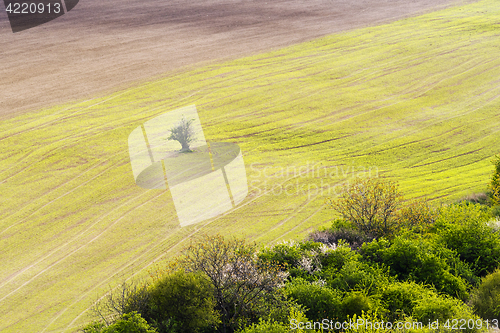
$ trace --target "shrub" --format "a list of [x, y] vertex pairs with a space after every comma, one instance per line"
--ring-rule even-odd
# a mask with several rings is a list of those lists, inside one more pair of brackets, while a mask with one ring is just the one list
[[237, 332], [240, 333], [288, 333], [289, 331], [289, 325], [287, 325], [277, 322], [268, 320], [268, 321], [261, 320], [258, 324], [253, 324]]
[[363, 311], [359, 314], [355, 314], [349, 317], [345, 322], [352, 322], [354, 325], [349, 325], [345, 331], [347, 333], [390, 333], [394, 331], [386, 326], [383, 319], [379, 314], [369, 311]]
[[302, 314], [304, 317], [306, 309], [303, 305], [299, 304], [296, 300], [289, 297], [286, 294], [285, 288], [281, 288], [283, 298], [285, 299], [280, 303], [280, 306], [269, 309], [269, 312], [265, 315], [259, 318], [259, 322], [260, 321], [264, 320], [272, 322], [278, 322], [284, 324], [289, 324], [290, 319], [293, 314]]
[[376, 293], [381, 286], [387, 283], [392, 279], [386, 269], [378, 267], [378, 263], [363, 262], [362, 256], [341, 243], [334, 251], [328, 252], [327, 256], [322, 259], [323, 270], [317, 276], [326, 281], [329, 287], [344, 291], [363, 290], [371, 294]]
[[471, 220], [484, 222], [488, 221], [491, 217], [490, 209], [489, 208], [479, 204], [463, 203], [453, 204], [442, 207], [438, 210], [437, 217], [435, 224], [437, 230], [451, 223], [454, 224], [463, 224]]
[[499, 269], [483, 278], [481, 283], [477, 289], [473, 293], [471, 297], [470, 303], [475, 313], [485, 319], [498, 319], [500, 316], [500, 271]]
[[365, 312], [369, 312], [378, 308], [378, 306], [374, 299], [373, 299], [365, 293], [360, 291], [353, 291], [346, 294], [342, 301], [341, 305], [342, 311], [342, 316], [339, 321], [344, 321], [353, 316], [354, 315], [361, 315]]
[[323, 266], [323, 262], [331, 253], [335, 252], [335, 245], [330, 246], [317, 242], [310, 241], [298, 242], [291, 241], [278, 244], [270, 248], [264, 248], [258, 255], [259, 260], [263, 262], [279, 264], [281, 267], [286, 268], [291, 278], [300, 277], [307, 280], [312, 281], [316, 280], [319, 272], [320, 272]]
[[386, 315], [388, 321], [395, 322], [399, 320], [404, 320], [405, 316], [409, 316], [413, 313], [413, 309], [418, 300], [423, 298], [434, 292], [415, 282], [408, 281], [406, 282], [397, 282], [386, 285], [380, 294], [383, 306], [387, 311]]
[[428, 231], [435, 222], [437, 217], [437, 213], [430, 205], [426, 200], [413, 200], [404, 204], [402, 207], [397, 213], [397, 217], [400, 225], [414, 232], [420, 233], [424, 233]]
[[[457, 331], [450, 329], [445, 329], [444, 325], [446, 321], [456, 319], [473, 320], [476, 326], [478, 319], [465, 304], [458, 300], [445, 295], [440, 295], [434, 290], [413, 282], [398, 282], [386, 286], [379, 296], [385, 309], [373, 308], [369, 311], [363, 311], [361, 315], [354, 315], [353, 318], [363, 319], [367, 322], [382, 322], [382, 320], [393, 323], [393, 331], [414, 332], [430, 332]], [[354, 332], [379, 332], [390, 331], [385, 328], [378, 330], [365, 326], [352, 330], [347, 330]], [[435, 327], [430, 329], [428, 325], [436, 320], [439, 320], [439, 331]], [[479, 331], [479, 329], [467, 329], [468, 332]]]
[[308, 236], [310, 240], [328, 245], [338, 244], [340, 240], [343, 240], [351, 249], [355, 250], [362, 246], [364, 242], [373, 240], [372, 238], [355, 229], [341, 227], [339, 228], [333, 228], [329, 230], [316, 231], [312, 233]]
[[364, 311], [374, 310], [378, 308], [377, 301], [362, 291], [354, 291], [343, 293], [338, 290], [316, 283], [311, 283], [302, 279], [295, 279], [285, 286], [286, 294], [293, 299], [299, 304], [305, 307], [305, 314], [311, 321], [320, 322], [324, 319], [339, 321], [343, 321], [355, 314], [360, 314]]
[[133, 313], [124, 314], [121, 319], [118, 320], [113, 324], [105, 328], [101, 333], [157, 333], [157, 331], [148, 324], [145, 319], [140, 316], [137, 312], [131, 312]]
[[[478, 317], [473, 315], [472, 310], [459, 300], [451, 298], [447, 296], [442, 296], [434, 293], [426, 296], [417, 301], [413, 310], [413, 315], [412, 317], [424, 323], [434, 322], [438, 319], [440, 328], [448, 328], [444, 331], [456, 332], [457, 329], [451, 328], [454, 324], [453, 320], [456, 320], [458, 326], [460, 326], [464, 323], [462, 331], [469, 332], [475, 332], [480, 330], [477, 324]], [[467, 324], [471, 319], [474, 324], [472, 327], [468, 327]]]
[[341, 294], [334, 290], [316, 283], [315, 284], [299, 278], [293, 280], [285, 285], [285, 292], [287, 296], [295, 300], [299, 304], [303, 305], [306, 309], [305, 314], [308, 318], [314, 321], [320, 321], [325, 318], [333, 319], [338, 317], [341, 313]]
[[95, 322], [88, 325], [81, 330], [85, 333], [158, 333], [158, 331], [150, 326], [145, 319], [141, 317], [141, 315], [136, 312], [133, 312], [124, 314], [117, 320], [112, 324], [106, 327], [103, 323], [99, 323]]
[[88, 324], [80, 330], [84, 333], [101, 333], [104, 328], [106, 327], [104, 323], [98, 321], [94, 321], [94, 322]]
[[500, 263], [500, 239], [499, 235], [489, 223], [490, 217], [487, 210], [479, 205], [467, 205], [461, 204], [451, 206], [443, 209], [437, 222], [437, 228], [436, 232], [439, 236], [439, 240], [448, 248], [457, 252], [461, 260], [469, 264], [475, 275], [480, 276], [484, 276], [494, 271]]
[[495, 168], [494, 172], [491, 179], [489, 188], [490, 192], [490, 197], [493, 205], [495, 206], [500, 205], [500, 154], [494, 157], [496, 158], [491, 162], [494, 164]]
[[402, 195], [400, 194], [396, 183], [378, 178], [356, 178], [353, 182], [344, 186], [342, 194], [336, 199], [330, 200], [331, 207], [341, 214], [343, 218], [355, 225], [357, 229], [366, 234], [374, 237], [391, 236], [399, 229], [399, 223], [395, 216], [395, 214], [400, 207], [402, 202]]
[[139, 313], [143, 316], [147, 316], [149, 309], [149, 293], [147, 284], [142, 284], [140, 285], [134, 282], [129, 282], [125, 281], [109, 292], [93, 306], [91, 310], [94, 314], [97, 317], [107, 325], [109, 325], [125, 314], [135, 311]]
[[188, 273], [180, 270], [176, 272], [165, 276], [150, 287], [150, 300], [151, 314], [148, 320], [162, 332], [169, 332], [173, 331], [186, 332], [199, 332], [208, 327], [216, 327], [219, 322], [219, 314], [214, 310], [215, 304], [213, 287], [206, 277], [199, 273]]
[[300, 261], [304, 256], [311, 257], [311, 255], [315, 255], [321, 252], [322, 243], [311, 241], [306, 241], [300, 242], [291, 241], [280, 243], [269, 248], [265, 248], [260, 251], [258, 255], [259, 259], [269, 262], [274, 262], [291, 267], [297, 267]]
[[454, 318], [455, 314], [458, 312], [456, 308], [457, 306], [455, 299], [441, 297], [433, 293], [430, 295], [417, 300], [413, 310], [413, 317], [421, 321], [426, 322], [438, 320], [440, 321], [444, 321], [447, 319]]
[[[272, 319], [268, 319], [266, 320], [260, 319], [259, 323], [250, 325], [243, 329], [237, 332], [240, 333], [289, 333], [292, 326], [293, 332], [300, 333], [308, 332], [311, 333], [318, 332], [312, 329], [303, 329], [299, 328], [299, 325], [306, 326], [306, 323], [309, 321], [300, 307], [294, 306], [289, 307], [289, 314], [284, 322], [277, 321]], [[297, 326], [296, 329], [293, 325]]]
[[492, 215], [495, 217], [500, 217], [500, 205], [497, 205], [492, 207]]
[[409, 239], [403, 236], [399, 236], [394, 239], [392, 244], [384, 239], [378, 240], [364, 245], [361, 250], [364, 258], [372, 262], [380, 263], [389, 267], [391, 275], [397, 276], [399, 280], [410, 280], [427, 284], [432, 284], [440, 291], [461, 299], [465, 299], [468, 297], [466, 281], [461, 277], [455, 276], [450, 272], [452, 269], [447, 262], [453, 257], [453, 253], [446, 249], [440, 247], [430, 240], [416, 239]]
[[[353, 250], [343, 242], [339, 242], [339, 244], [334, 251], [330, 251], [323, 257], [321, 262], [324, 272], [326, 271], [333, 272], [337, 273], [347, 262], [354, 260], [359, 260], [361, 257], [357, 252]], [[323, 273], [321, 276], [325, 276]]]
[[227, 239], [220, 235], [210, 236], [206, 235], [183, 250], [183, 256], [176, 261], [180, 266], [191, 272], [202, 272], [213, 285], [217, 311], [221, 314], [221, 332], [232, 331], [249, 323], [258, 322], [258, 318], [268, 313], [270, 308], [277, 306], [281, 301], [279, 290], [289, 273], [272, 261], [258, 260], [255, 244], [247, 244], [244, 240], [235, 238]]
[[370, 294], [374, 294], [385, 285], [389, 283], [390, 280], [387, 273], [380, 268], [371, 266], [366, 263], [355, 260], [350, 260], [343, 265], [341, 269], [334, 273], [327, 276], [326, 272], [332, 272], [329, 270], [325, 272], [325, 276], [328, 285], [332, 288], [347, 291], [352, 291], [356, 290], [360, 291], [364, 291]]

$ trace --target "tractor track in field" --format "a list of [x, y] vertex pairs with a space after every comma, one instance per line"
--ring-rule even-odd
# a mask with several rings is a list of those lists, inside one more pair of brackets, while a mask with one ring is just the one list
[[[0, 299], [2, 301], [33, 281], [35, 279], [44, 273], [49, 270], [95, 241], [108, 231], [127, 215], [137, 209], [143, 206], [158, 197], [163, 195], [163, 192], [162, 192], [144, 202], [142, 204], [129, 209], [118, 218], [117, 218], [111, 223], [106, 226], [102, 231], [87, 242], [63, 256], [55, 261], [24, 283], [12, 291], [4, 295]], [[75, 242], [86, 234], [96, 225], [113, 212], [135, 200], [139, 197], [148, 194], [148, 191], [141, 194], [128, 200], [124, 203], [105, 214], [99, 219], [77, 235], [44, 257], [33, 264], [25, 268], [24, 271], [28, 270], [44, 260], [48, 259], [56, 252], [68, 245]]]
[[[80, 184], [76, 187], [71, 190], [66, 192], [58, 197], [50, 201], [37, 209], [29, 215], [22, 220], [12, 225], [0, 232], [0, 235], [6, 232], [12, 227], [14, 227], [26, 221], [30, 217], [44, 208], [48, 206], [57, 200], [58, 200], [69, 194], [93, 180], [99, 177], [104, 173], [109, 171], [109, 167], [91, 179]], [[55, 249], [54, 249], [48, 254], [29, 265], [18, 271], [10, 276], [6, 277], [0, 284], [0, 289], [4, 287], [8, 283], [19, 275], [23, 273], [48, 258], [55, 253], [61, 250], [65, 246], [75, 240], [73, 239]], [[104, 164], [106, 162], [102, 162], [97, 165], [80, 174], [77, 178], [89, 171], [96, 167]], [[72, 182], [75, 178], [74, 178], [67, 182]], [[49, 192], [44, 195], [46, 195], [51, 192]], [[33, 201], [28, 204], [31, 204], [34, 200]], [[58, 186], [61, 187], [62, 185]]]

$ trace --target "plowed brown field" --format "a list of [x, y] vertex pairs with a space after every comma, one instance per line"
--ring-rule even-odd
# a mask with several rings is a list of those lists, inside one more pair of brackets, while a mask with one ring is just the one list
[[2, 1], [0, 6], [0, 118], [76, 99], [88, 99], [102, 93], [117, 90], [134, 82], [143, 81], [176, 69], [203, 62], [234, 58], [301, 42], [338, 31], [383, 23], [452, 5], [464, 4], [470, 0], [345, 0], [248, 0], [244, 1], [204, 0], [193, 1], [177, 0], [82, 0], [73, 10], [56, 20], [32, 29], [12, 34]]

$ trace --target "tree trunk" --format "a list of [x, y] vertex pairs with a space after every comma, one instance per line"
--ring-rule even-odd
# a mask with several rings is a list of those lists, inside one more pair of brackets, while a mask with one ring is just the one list
[[185, 142], [181, 142], [182, 148], [181, 147], [181, 152], [184, 152], [191, 151], [189, 145], [186, 143]]

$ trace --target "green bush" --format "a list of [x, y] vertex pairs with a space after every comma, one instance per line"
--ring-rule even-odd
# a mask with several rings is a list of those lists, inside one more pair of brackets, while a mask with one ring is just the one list
[[492, 215], [495, 217], [500, 217], [500, 205], [497, 205], [492, 207]]
[[301, 242], [290, 241], [278, 244], [270, 248], [265, 248], [261, 250], [258, 254], [259, 259], [266, 262], [272, 262], [281, 264], [288, 268], [294, 267], [298, 267], [299, 263], [304, 256], [309, 256], [311, 251], [319, 251], [320, 243], [312, 242], [311, 241]]
[[377, 310], [379, 307], [378, 301], [361, 291], [354, 291], [343, 293], [337, 290], [333, 290], [326, 286], [322, 286], [316, 283], [311, 283], [302, 279], [295, 279], [285, 285], [286, 293], [290, 298], [295, 300], [306, 309], [305, 314], [311, 321], [320, 322], [325, 319], [342, 322], [346, 320], [351, 316], [355, 314], [360, 314], [364, 311]]
[[496, 206], [500, 205], [500, 155], [498, 155], [494, 157], [496, 158], [491, 162], [494, 164], [495, 168], [494, 172], [491, 179], [489, 188], [490, 196], [493, 205]]
[[[384, 327], [377, 329], [373, 327], [362, 326], [354, 329], [350, 328], [346, 332], [392, 332], [396, 331], [421, 333], [424, 332], [456, 332], [456, 330], [446, 329], [443, 325], [448, 321], [451, 326], [453, 319], [473, 320], [476, 325], [479, 318], [473, 315], [470, 309], [461, 301], [445, 295], [439, 295], [435, 290], [413, 282], [397, 282], [386, 286], [379, 296], [381, 304], [377, 306], [377, 301], [373, 297], [370, 301], [365, 301], [365, 309], [359, 313], [359, 306], [357, 313], [349, 316], [348, 317], [354, 320], [362, 319], [366, 322], [376, 322], [380, 323], [383, 321], [393, 323], [393, 330]], [[436, 320], [439, 320], [439, 331], [435, 329], [429, 329], [428, 325]], [[466, 332], [475, 332], [480, 329], [468, 329], [467, 327]], [[348, 305], [346, 308], [354, 309], [354, 306]], [[402, 330], [405, 324], [409, 326]], [[398, 325], [402, 327], [397, 329]]]
[[343, 242], [340, 242], [334, 251], [329, 251], [326, 255], [322, 257], [321, 263], [322, 265], [323, 271], [328, 270], [333, 272], [337, 272], [348, 262], [355, 260], [359, 260], [361, 257], [357, 252], [353, 250]]
[[450, 250], [439, 247], [436, 243], [431, 240], [423, 239], [410, 239], [404, 236], [397, 236], [392, 243], [383, 239], [366, 244], [362, 247], [361, 252], [364, 258], [369, 261], [382, 264], [389, 267], [391, 275], [396, 276], [400, 281], [409, 280], [433, 285], [439, 291], [464, 300], [468, 297], [468, 284], [462, 277], [453, 275], [449, 263], [453, 258], [453, 254]]
[[317, 280], [323, 267], [323, 263], [326, 263], [330, 255], [335, 252], [335, 245], [331, 246], [318, 242], [309, 241], [297, 242], [292, 241], [279, 244], [269, 248], [262, 249], [258, 256], [259, 260], [263, 262], [279, 264], [288, 271], [290, 278], [302, 278], [309, 281]]
[[491, 216], [490, 208], [479, 204], [466, 203], [462, 202], [463, 203], [452, 204], [447, 206], [441, 207], [438, 211], [438, 215], [436, 220], [435, 225], [438, 229], [449, 224], [449, 223], [456, 224], [463, 224], [471, 220], [485, 222], [489, 220]]
[[383, 306], [386, 310], [386, 314], [387, 320], [394, 322], [402, 320], [407, 316], [409, 316], [413, 313], [413, 309], [418, 300], [426, 297], [434, 291], [414, 282], [408, 281], [406, 282], [397, 282], [386, 285], [380, 294]]
[[341, 305], [342, 315], [339, 321], [345, 321], [354, 315], [362, 315], [363, 312], [367, 312], [371, 311], [376, 310], [379, 306], [376, 301], [365, 293], [360, 291], [353, 291], [346, 294], [343, 299]]
[[402, 207], [397, 213], [397, 218], [401, 227], [411, 231], [415, 233], [420, 233], [424, 234], [427, 233], [435, 222], [437, 217], [437, 212], [430, 205], [426, 200], [412, 200], [405, 203]]
[[293, 328], [293, 332], [300, 333], [314, 333], [319, 332], [312, 329], [301, 329], [297, 327], [300, 325], [305, 327], [307, 322], [310, 322], [306, 316], [301, 306], [295, 303], [291, 302], [289, 305], [286, 317], [284, 320], [277, 320], [271, 317], [266, 319], [260, 318], [259, 322], [248, 326], [238, 331], [237, 333], [289, 333], [290, 329], [294, 324], [297, 328]]
[[[475, 320], [479, 319], [473, 315], [471, 309], [461, 301], [446, 295], [440, 295], [435, 290], [413, 282], [399, 282], [387, 286], [385, 290], [381, 293], [380, 297], [384, 306], [387, 310], [386, 318], [392, 322], [404, 321], [415, 320], [424, 324], [424, 326], [439, 319], [439, 325], [443, 325], [448, 320], [458, 319]], [[475, 329], [468, 329], [471, 333]]]
[[270, 262], [275, 262], [283, 265], [287, 267], [295, 267], [302, 256], [302, 252], [300, 248], [300, 244], [295, 242], [285, 242], [276, 245], [270, 248], [266, 248], [261, 250], [258, 255], [259, 259], [263, 261]]
[[490, 217], [489, 212], [479, 205], [468, 205], [461, 204], [448, 207], [441, 212], [436, 225], [436, 231], [442, 244], [448, 248], [456, 251], [462, 261], [468, 263], [475, 275], [481, 277], [493, 272], [500, 263], [500, 239], [499, 235], [489, 223]]
[[96, 321], [93, 322], [88, 324], [80, 330], [84, 333], [101, 333], [102, 331], [105, 327], [104, 323]]
[[324, 276], [329, 286], [334, 289], [338, 289], [344, 291], [364, 291], [370, 294], [374, 294], [390, 281], [388, 274], [379, 268], [371, 266], [366, 263], [355, 260], [350, 260], [343, 265], [340, 269], [332, 274], [326, 275], [331, 271], [326, 269]]
[[238, 331], [238, 333], [288, 333], [289, 331], [289, 325], [286, 325], [278, 322], [270, 321], [260, 321], [260, 322], [247, 327], [242, 330]]
[[282, 264], [288, 267], [297, 267], [301, 259], [305, 256], [309, 256], [312, 252], [316, 253], [320, 252], [322, 244], [318, 242], [309, 241], [297, 242], [293, 241], [289, 241], [278, 244], [270, 248], [265, 248], [260, 251], [258, 255], [259, 259], [269, 262], [274, 262]]
[[355, 314], [349, 317], [345, 322], [351, 322], [356, 324], [349, 325], [345, 331], [347, 333], [390, 333], [395, 331], [387, 327], [387, 324], [381, 324], [386, 320], [379, 314], [375, 313], [371, 311], [363, 311], [359, 314]]
[[149, 325], [145, 319], [141, 317], [141, 315], [134, 311], [123, 315], [111, 325], [106, 327], [104, 324], [96, 322], [92, 323], [88, 325], [81, 330], [85, 333], [158, 333], [158, 331]]
[[[443, 295], [439, 295], [432, 293], [417, 301], [413, 310], [413, 315], [412, 317], [424, 323], [434, 322], [438, 319], [440, 327], [445, 329], [445, 331], [455, 332], [458, 330], [451, 327], [456, 323], [459, 326], [472, 320], [475, 324], [480, 319], [472, 313], [472, 310], [465, 304], [459, 300]], [[478, 325], [476, 324], [471, 327], [464, 325], [461, 331], [470, 332], [476, 332], [480, 330]], [[461, 323], [457, 321], [463, 321]]]
[[371, 265], [362, 261], [361, 255], [347, 246], [342, 241], [335, 250], [329, 251], [321, 257], [322, 270], [315, 275], [316, 279], [322, 279], [333, 289], [338, 289], [343, 291], [364, 290], [371, 294], [375, 292], [382, 285], [388, 283], [391, 279], [386, 271], [378, 267], [377, 264]]
[[325, 318], [333, 319], [339, 317], [341, 314], [341, 294], [335, 290], [329, 288], [318, 283], [312, 283], [297, 277], [285, 285], [285, 292], [287, 296], [295, 300], [299, 304], [303, 305], [306, 309], [305, 313], [308, 318], [315, 321], [320, 321]]
[[500, 271], [498, 268], [495, 272], [490, 274], [483, 278], [481, 283], [477, 289], [473, 293], [471, 297], [470, 303], [475, 313], [485, 319], [496, 319], [500, 318]]
[[438, 320], [442, 322], [447, 319], [456, 318], [455, 315], [459, 312], [457, 308], [456, 300], [449, 298], [441, 297], [434, 293], [426, 297], [421, 298], [416, 301], [413, 311], [413, 317], [423, 322], [433, 321]]
[[216, 326], [219, 322], [219, 314], [214, 310], [215, 304], [212, 284], [200, 273], [188, 273], [181, 270], [165, 276], [152, 285], [150, 289], [150, 295], [151, 317], [146, 319], [154, 325], [161, 332], [168, 332], [172, 331], [185, 332], [199, 332], [207, 328]]
[[343, 241], [345, 245], [346, 244], [353, 250], [357, 249], [362, 246], [364, 242], [370, 241], [374, 238], [368, 236], [364, 233], [356, 229], [354, 225], [348, 221], [342, 219], [338, 219], [333, 222], [331, 228], [322, 230], [315, 231], [308, 235], [308, 239], [315, 242], [319, 242], [327, 245], [338, 244]]
[[101, 333], [157, 333], [157, 330], [151, 327], [144, 318], [143, 318], [136, 312], [131, 312], [133, 313], [124, 314], [121, 319], [118, 320], [113, 324], [105, 328]]

